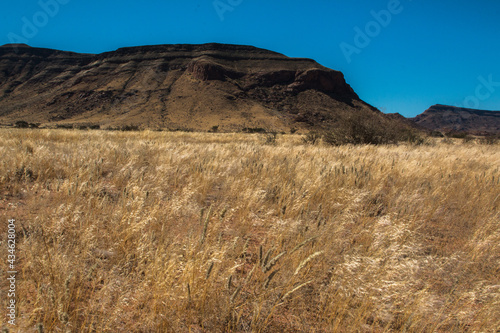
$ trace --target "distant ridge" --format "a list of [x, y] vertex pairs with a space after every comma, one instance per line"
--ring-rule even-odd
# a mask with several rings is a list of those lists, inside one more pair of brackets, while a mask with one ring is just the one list
[[0, 47], [3, 48], [30, 48], [30, 46], [26, 44], [21, 43], [19, 44], [12, 43], [8, 44], [5, 44], [1, 46]]
[[317, 129], [337, 125], [354, 114], [388, 127], [397, 122], [361, 100], [346, 82], [342, 73], [325, 67], [310, 59], [288, 57], [279, 53], [251, 46], [210, 43], [197, 45], [187, 44], [128, 47], [100, 54], [84, 54], [18, 45], [5, 45], [0, 48], [0, 122], [7, 123], [23, 120], [49, 126], [55, 124], [97, 124], [103, 126], [133, 125], [148, 128], [189, 129], [206, 131], [215, 128], [229, 131], [253, 128], [280, 131]]
[[429, 130], [467, 132], [475, 134], [485, 134], [500, 133], [500, 111], [491, 111], [471, 109], [437, 104], [432, 106], [423, 113], [411, 119], [414, 122], [418, 125]]

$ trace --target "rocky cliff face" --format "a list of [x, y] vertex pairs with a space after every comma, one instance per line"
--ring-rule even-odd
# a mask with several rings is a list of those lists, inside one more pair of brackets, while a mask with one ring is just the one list
[[434, 105], [423, 113], [412, 119], [416, 124], [427, 129], [431, 130], [450, 131], [467, 132], [475, 134], [483, 134], [500, 133], [500, 111], [487, 111], [454, 107], [453, 106], [439, 105]]
[[80, 54], [47, 49], [34, 48], [24, 45], [6, 45], [0, 48], [0, 122], [7, 123], [19, 120], [43, 123], [99, 124], [105, 126], [130, 124], [153, 128], [188, 128], [196, 130], [206, 130], [214, 126], [228, 130], [236, 130], [246, 127], [261, 127], [274, 130], [287, 130], [293, 127], [300, 128], [322, 127], [336, 122], [354, 112], [377, 118], [384, 116], [361, 100], [346, 82], [342, 73], [322, 66], [310, 59], [290, 58], [274, 52], [247, 46], [216, 44], [198, 45], [165, 45], [124, 48], [101, 54]]

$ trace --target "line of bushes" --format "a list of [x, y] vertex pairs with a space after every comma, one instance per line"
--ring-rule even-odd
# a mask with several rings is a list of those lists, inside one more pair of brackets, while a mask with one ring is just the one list
[[38, 128], [40, 125], [40, 123], [29, 123], [25, 121], [18, 121], [13, 125], [17, 128]]
[[352, 144], [356, 145], [363, 144], [371, 144], [375, 145], [388, 144], [396, 144], [400, 142], [405, 142], [417, 145], [425, 143], [425, 138], [421, 135], [419, 131], [406, 127], [395, 127], [376, 120], [353, 116], [340, 122], [336, 127], [321, 132], [311, 132], [304, 137], [303, 143], [314, 144], [321, 139], [327, 144], [337, 146], [347, 144]]

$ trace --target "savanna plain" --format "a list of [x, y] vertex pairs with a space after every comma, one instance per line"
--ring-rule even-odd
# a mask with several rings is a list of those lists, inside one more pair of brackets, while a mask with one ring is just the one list
[[[270, 137], [262, 134], [51, 130], [0, 129], [0, 267], [7, 272], [7, 219], [16, 218], [17, 292], [17, 326], [9, 326], [2, 312], [1, 325], [13, 332], [500, 332], [500, 145], [430, 138], [423, 144], [329, 146], [323, 143], [307, 144], [299, 134]], [[9, 288], [7, 279], [0, 280], [2, 295]], [[2, 297], [1, 310], [6, 313], [7, 298]]]

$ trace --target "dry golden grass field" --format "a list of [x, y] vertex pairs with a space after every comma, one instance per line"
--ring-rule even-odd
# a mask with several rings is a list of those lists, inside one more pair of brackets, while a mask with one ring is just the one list
[[7, 269], [7, 219], [16, 218], [17, 326], [9, 326], [5, 315], [8, 298], [1, 296], [1, 327], [7, 327], [9, 332], [253, 332], [500, 332], [500, 146], [459, 141], [443, 143], [440, 139], [425, 145], [349, 146], [306, 145], [300, 135], [279, 135], [275, 143], [267, 143], [263, 134], [223, 134], [168, 132], [129, 132], [1, 129], [0, 134], [0, 253], [2, 273], [0, 289], [3, 296], [9, 287], [4, 273]]

